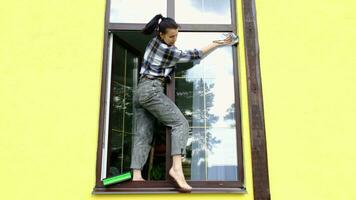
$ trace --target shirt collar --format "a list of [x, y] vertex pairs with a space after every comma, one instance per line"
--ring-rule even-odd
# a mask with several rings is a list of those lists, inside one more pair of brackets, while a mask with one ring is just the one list
[[158, 34], [157, 36], [156, 36], [159, 41], [163, 43], [169, 47], [175, 46], [173, 45], [169, 45], [162, 39], [161, 38]]

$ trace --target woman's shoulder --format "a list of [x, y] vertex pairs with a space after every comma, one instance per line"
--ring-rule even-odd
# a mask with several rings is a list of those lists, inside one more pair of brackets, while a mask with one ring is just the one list
[[149, 42], [150, 45], [148, 46], [154, 46], [161, 45], [161, 43], [162, 43], [158, 37], [159, 36], [155, 36], [151, 38]]

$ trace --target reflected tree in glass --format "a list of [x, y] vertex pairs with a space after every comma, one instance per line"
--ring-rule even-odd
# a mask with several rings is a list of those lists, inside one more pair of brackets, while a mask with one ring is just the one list
[[209, 130], [212, 124], [218, 121], [219, 117], [211, 113], [210, 110], [213, 105], [214, 94], [211, 91], [215, 84], [207, 84], [202, 78], [190, 80], [186, 79], [176, 79], [176, 101], [177, 105], [188, 121], [191, 127], [189, 144], [187, 146], [186, 163], [191, 164], [191, 163], [199, 168], [192, 174], [189, 170], [191, 166], [185, 166], [185, 172], [186, 178], [192, 179], [191, 175], [201, 177], [200, 173], [206, 173], [206, 162], [207, 150], [211, 151], [216, 144], [221, 143], [211, 133]]

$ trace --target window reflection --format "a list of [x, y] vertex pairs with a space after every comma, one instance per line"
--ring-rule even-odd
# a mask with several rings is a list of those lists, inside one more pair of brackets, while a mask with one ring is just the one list
[[[187, 146], [187, 155], [184, 162], [186, 167], [190, 166], [190, 174], [185, 178], [193, 180], [237, 180], [237, 160], [235, 112], [235, 98], [232, 47], [228, 46], [217, 49], [201, 61], [199, 65], [192, 66], [192, 63], [188, 64], [179, 64], [176, 69], [175, 84], [176, 103], [189, 122], [191, 129], [190, 136]], [[185, 49], [198, 48], [204, 46], [221, 35], [221, 33], [181, 33], [177, 42], [178, 48]]]
[[231, 24], [231, 11], [230, 0], [179, 0], [175, 1], [176, 8], [175, 12], [176, 16], [177, 23], [201, 24]]
[[164, 16], [166, 16], [166, 9], [167, 7], [166, 0], [149, 0], [151, 1], [143, 0], [111, 0], [110, 11], [110, 23], [146, 23], [150, 20], [157, 14], [161, 13]]

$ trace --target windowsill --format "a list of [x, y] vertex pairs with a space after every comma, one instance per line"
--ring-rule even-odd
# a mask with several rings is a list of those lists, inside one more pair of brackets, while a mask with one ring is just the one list
[[[99, 194], [164, 194], [171, 193], [169, 194], [181, 193], [172, 187], [158, 188], [104, 188], [98, 188], [98, 187], [93, 190], [92, 194], [96, 195]], [[243, 194], [247, 193], [246, 188], [193, 188], [192, 193], [239, 193]]]

